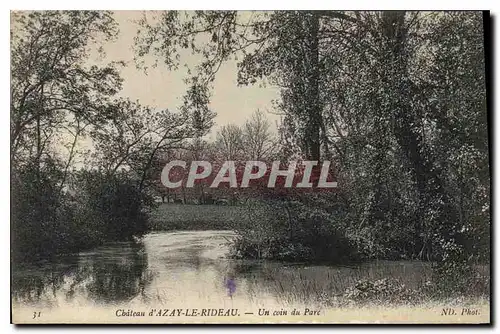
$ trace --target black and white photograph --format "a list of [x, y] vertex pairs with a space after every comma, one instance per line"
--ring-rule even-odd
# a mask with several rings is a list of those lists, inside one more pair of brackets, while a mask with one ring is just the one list
[[11, 324], [490, 324], [491, 262], [491, 201], [492, 97], [491, 20], [489, 11], [343, 10], [10, 10], [10, 263]]

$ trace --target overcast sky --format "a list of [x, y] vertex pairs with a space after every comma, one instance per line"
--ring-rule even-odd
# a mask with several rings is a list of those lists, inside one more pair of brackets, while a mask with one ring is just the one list
[[[114, 61], [121, 60], [127, 62], [127, 66], [123, 68], [121, 73], [124, 80], [121, 96], [139, 100], [141, 104], [174, 110], [181, 105], [182, 97], [186, 89], [183, 79], [186, 71], [181, 70], [173, 72], [167, 70], [160, 61], [157, 68], [149, 68], [147, 74], [141, 69], [136, 68], [134, 60], [134, 52], [132, 48], [137, 31], [137, 26], [134, 21], [142, 17], [142, 11], [116, 11], [115, 18], [119, 25], [120, 33], [117, 40], [103, 45], [107, 57], [101, 61]], [[219, 126], [231, 123], [241, 125], [257, 108], [266, 111], [272, 111], [271, 100], [278, 98], [278, 90], [273, 87], [262, 88], [257, 85], [246, 87], [237, 87], [236, 83], [237, 75], [235, 61], [229, 61], [220, 68], [214, 85], [214, 89], [210, 105], [211, 109], [217, 113], [216, 121], [216, 128], [212, 130], [212, 135], [207, 139], [214, 139], [213, 134]], [[187, 52], [182, 62], [194, 63], [196, 59]], [[279, 116], [266, 113], [274, 128], [275, 121], [279, 120]]]

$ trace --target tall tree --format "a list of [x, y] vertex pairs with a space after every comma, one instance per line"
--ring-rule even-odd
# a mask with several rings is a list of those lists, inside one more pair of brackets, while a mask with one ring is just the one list
[[276, 147], [276, 141], [270, 128], [270, 124], [264, 113], [257, 109], [252, 115], [250, 119], [245, 122], [243, 129], [243, 141], [247, 159], [256, 161], [267, 160], [273, 152], [272, 152]]
[[243, 133], [242, 129], [238, 126], [233, 124], [229, 124], [221, 127], [221, 128], [216, 135], [215, 146], [218, 154], [222, 155], [222, 158], [228, 161], [232, 161], [239, 160], [243, 158], [244, 142]]
[[283, 102], [281, 106], [290, 116], [289, 121], [296, 122], [297, 133], [304, 156], [311, 160], [319, 160], [321, 149], [322, 102], [320, 97], [321, 69], [321, 39], [327, 34], [323, 31], [324, 21], [351, 21], [356, 20], [346, 14], [334, 12], [263, 12], [241, 13], [234, 11], [208, 11], [182, 12], [168, 11], [152, 17], [144, 16], [136, 43], [136, 47], [139, 58], [151, 53], [159, 57], [169, 69], [174, 69], [181, 66], [179, 52], [183, 49], [189, 49], [194, 54], [201, 55], [201, 61], [196, 67], [191, 69], [193, 78], [188, 81], [208, 86], [212, 83], [218, 70], [223, 62], [233, 57], [241, 59], [238, 63], [238, 83], [244, 85], [252, 84], [262, 79], [268, 80], [273, 84], [282, 87]]
[[[238, 57], [238, 84], [249, 85], [261, 80], [280, 87], [281, 99], [277, 106], [284, 114], [281, 134], [285, 133], [286, 143], [296, 143], [305, 159], [318, 160], [323, 156], [336, 161], [341, 192], [335, 199], [343, 203], [347, 230], [368, 249], [370, 256], [388, 256], [392, 254], [443, 260], [454, 254], [463, 259], [471, 250], [465, 251], [470, 230], [480, 231], [483, 239], [489, 224], [487, 137], [485, 112], [484, 58], [481, 15], [476, 13], [364, 12], [309, 12], [280, 11], [243, 14], [235, 12], [215, 12], [163, 13], [155, 20], [144, 19], [137, 42], [138, 56], [154, 53], [171, 68], [179, 67], [179, 49], [187, 49], [200, 56], [202, 61], [191, 72], [198, 81], [208, 88], [222, 63], [232, 57]], [[474, 182], [466, 184], [468, 177]]]
[[86, 59], [90, 52], [98, 46], [97, 42], [109, 40], [116, 36], [117, 28], [110, 12], [102, 11], [72, 11], [68, 12], [52, 11], [34, 11], [27, 13], [13, 13], [13, 20], [11, 32], [11, 156], [14, 166], [34, 159], [39, 162], [43, 155], [50, 154], [51, 145], [61, 133], [72, 136], [77, 140], [90, 125], [98, 126], [106, 121], [109, 116], [108, 104], [111, 98], [121, 88], [121, 81], [117, 69], [117, 63], [102, 67], [86, 65]]

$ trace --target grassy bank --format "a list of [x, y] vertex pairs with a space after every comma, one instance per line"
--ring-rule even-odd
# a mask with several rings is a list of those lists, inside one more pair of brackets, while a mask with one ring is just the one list
[[209, 205], [175, 204], [170, 204], [163, 203], [154, 211], [151, 217], [150, 228], [156, 231], [179, 230], [217, 230], [230, 229], [234, 228], [245, 212], [243, 207], [239, 206]]
[[[276, 265], [272, 262], [265, 262], [259, 269], [259, 277], [265, 277], [265, 280], [257, 279], [248, 281], [248, 290], [257, 297], [263, 294], [275, 296], [278, 300], [289, 303], [304, 302], [308, 304], [318, 303], [326, 307], [343, 307], [377, 305], [383, 306], [408, 305], [414, 306], [437, 302], [448, 304], [464, 305], [476, 300], [488, 299], [489, 293], [489, 268], [485, 266], [479, 266], [473, 269], [478, 276], [470, 279], [470, 287], [466, 294], [444, 294], [433, 272], [431, 263], [415, 261], [371, 261], [354, 266], [326, 266], [292, 265], [288, 266]], [[251, 262], [235, 262], [232, 269], [240, 275], [246, 271], [252, 270]]]

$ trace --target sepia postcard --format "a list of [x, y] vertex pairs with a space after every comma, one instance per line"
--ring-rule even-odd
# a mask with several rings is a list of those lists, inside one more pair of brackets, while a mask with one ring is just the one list
[[95, 11], [11, 11], [10, 37], [11, 323], [21, 324], [490, 324], [491, 193], [488, 120], [491, 112], [490, 13], [478, 11]]

